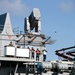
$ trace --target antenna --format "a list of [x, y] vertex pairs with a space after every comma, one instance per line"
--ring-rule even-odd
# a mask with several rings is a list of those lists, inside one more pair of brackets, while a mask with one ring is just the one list
[[40, 33], [41, 29], [41, 23], [40, 16], [41, 18], [40, 12], [38, 8], [34, 8], [32, 12], [29, 17], [26, 17], [25, 20], [25, 28], [24, 26], [25, 30], [24, 28], [25, 33], [29, 33], [33, 31], [32, 30], [36, 29], [35, 30], [34, 32], [39, 33]]

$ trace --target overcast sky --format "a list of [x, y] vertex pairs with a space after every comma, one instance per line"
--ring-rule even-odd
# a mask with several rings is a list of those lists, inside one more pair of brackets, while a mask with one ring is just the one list
[[48, 45], [47, 48], [48, 53], [47, 57], [48, 61], [49, 59], [52, 60], [56, 60], [58, 58], [55, 54], [55, 50], [60, 49], [65, 47], [69, 47], [75, 45], [75, 0], [0, 0], [0, 14], [2, 14], [8, 12], [9, 12], [11, 20], [12, 26], [13, 28], [19, 26], [21, 31], [22, 30], [24, 29], [23, 25], [24, 27], [24, 18], [28, 16], [28, 14], [29, 16], [33, 8], [39, 8], [40, 12], [41, 12], [41, 16], [42, 28], [41, 33], [43, 33], [48, 36], [49, 36], [53, 37], [51, 38], [57, 40], [53, 45]]

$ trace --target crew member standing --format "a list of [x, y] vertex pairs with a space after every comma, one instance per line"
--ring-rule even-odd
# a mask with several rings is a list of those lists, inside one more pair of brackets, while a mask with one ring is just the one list
[[34, 58], [34, 53], [35, 51], [33, 47], [32, 47], [31, 51], [32, 55], [33, 60]]
[[47, 55], [46, 47], [44, 47], [43, 54], [43, 61], [46, 61], [46, 53]]
[[40, 61], [39, 60], [40, 50], [37, 48], [36, 53], [36, 60]]
[[31, 51], [29, 47], [26, 48], [29, 49], [29, 58], [31, 58]]
[[9, 46], [13, 46], [12, 41], [11, 41], [9, 45]]

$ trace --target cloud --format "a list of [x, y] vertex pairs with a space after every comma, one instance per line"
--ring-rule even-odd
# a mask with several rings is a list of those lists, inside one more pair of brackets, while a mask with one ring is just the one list
[[22, 3], [22, 0], [0, 0], [0, 13], [9, 12], [12, 14], [17, 15], [24, 15], [25, 14], [26, 16], [29, 11], [30, 13], [30, 10], [28, 6], [26, 4]]
[[67, 2], [64, 1], [60, 3], [60, 9], [65, 12], [68, 12], [73, 11], [75, 6], [73, 2], [68, 0]]

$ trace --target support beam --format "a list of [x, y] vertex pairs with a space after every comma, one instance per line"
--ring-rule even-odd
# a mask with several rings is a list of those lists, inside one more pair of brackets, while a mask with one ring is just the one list
[[26, 64], [26, 75], [28, 75], [28, 70], [29, 72], [28, 65], [28, 64]]
[[18, 67], [19, 63], [17, 63], [16, 66], [14, 73], [14, 75], [16, 75], [16, 74]]

